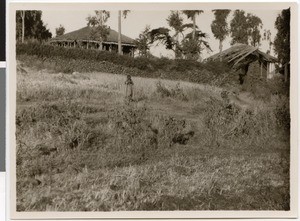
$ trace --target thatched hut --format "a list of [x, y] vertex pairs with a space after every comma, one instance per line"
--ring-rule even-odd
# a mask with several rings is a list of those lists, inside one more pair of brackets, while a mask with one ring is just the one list
[[277, 63], [277, 58], [274, 57], [268, 54], [261, 51], [256, 47], [248, 45], [242, 44], [236, 44], [231, 47], [219, 53], [213, 55], [206, 59], [209, 60], [220, 60], [228, 62], [229, 65], [236, 69], [242, 69], [245, 73], [243, 74], [246, 74], [248, 70], [249, 65], [254, 62], [258, 61], [260, 66], [260, 74], [262, 77], [263, 69], [267, 72], [267, 77], [270, 78], [271, 76], [271, 72], [274, 72], [274, 64]]
[[[49, 42], [50, 44], [59, 46], [68, 47], [77, 47], [91, 49], [108, 50], [106, 51], [118, 52], [118, 32], [112, 29], [109, 30], [109, 33], [105, 41], [100, 41], [100, 35], [93, 32], [93, 27], [88, 26], [72, 32], [67, 33], [63, 35], [52, 38]], [[123, 54], [127, 54], [134, 57], [134, 51], [136, 47], [133, 39], [124, 35], [121, 35], [121, 40], [122, 50]]]

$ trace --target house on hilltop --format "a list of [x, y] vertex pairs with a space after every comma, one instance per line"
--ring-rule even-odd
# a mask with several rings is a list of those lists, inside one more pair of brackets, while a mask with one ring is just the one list
[[254, 62], [258, 62], [260, 67], [260, 74], [262, 77], [264, 72], [265, 73], [267, 78], [272, 78], [275, 71], [275, 63], [278, 63], [277, 58], [274, 57], [268, 54], [261, 51], [256, 47], [244, 44], [236, 44], [231, 47], [219, 53], [213, 55], [207, 58], [206, 60], [220, 60], [225, 61], [231, 66], [236, 69], [242, 69], [245, 73], [243, 74], [246, 74], [248, 70], [249, 65]]
[[[96, 49], [110, 51], [114, 52], [118, 52], [118, 32], [112, 29], [110, 29], [106, 40], [101, 42], [101, 41], [95, 39], [100, 39], [100, 35], [96, 33], [92, 33], [92, 27], [88, 26], [72, 32], [67, 33], [63, 35], [52, 38], [49, 42], [52, 45], [67, 47], [77, 47], [89, 49]], [[136, 47], [133, 39], [124, 35], [121, 35], [122, 52], [127, 55], [134, 56], [134, 51]]]

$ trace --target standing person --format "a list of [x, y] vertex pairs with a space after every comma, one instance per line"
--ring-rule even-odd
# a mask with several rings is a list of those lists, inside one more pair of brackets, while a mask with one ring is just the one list
[[134, 85], [130, 75], [127, 75], [127, 78], [125, 82], [126, 87], [125, 96], [128, 101], [132, 101], [133, 99], [133, 85]]

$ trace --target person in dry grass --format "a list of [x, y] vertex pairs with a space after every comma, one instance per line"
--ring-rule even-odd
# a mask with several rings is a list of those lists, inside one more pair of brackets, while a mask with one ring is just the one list
[[133, 86], [134, 84], [131, 78], [131, 75], [127, 75], [127, 78], [125, 82], [126, 87], [125, 96], [128, 101], [132, 101], [133, 99]]

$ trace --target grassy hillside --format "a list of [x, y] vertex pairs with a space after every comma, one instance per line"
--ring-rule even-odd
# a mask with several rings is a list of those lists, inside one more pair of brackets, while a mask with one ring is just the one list
[[[47, 70], [34, 65], [28, 67], [28, 60], [23, 57], [24, 65], [18, 65], [17, 82], [17, 114], [16, 118], [17, 160], [17, 211], [97, 211], [126, 210], [289, 210], [289, 121], [288, 98], [281, 95], [270, 95], [270, 100], [255, 99], [247, 93], [232, 93], [218, 87], [180, 81], [162, 80], [139, 77], [133, 77], [134, 87], [134, 101], [129, 103], [124, 100], [124, 89], [125, 75], [104, 74], [99, 72], [66, 74]], [[45, 68], [45, 63], [40, 66]]]

